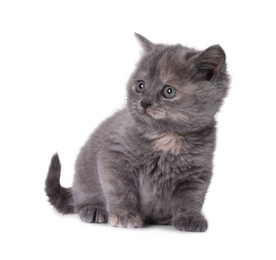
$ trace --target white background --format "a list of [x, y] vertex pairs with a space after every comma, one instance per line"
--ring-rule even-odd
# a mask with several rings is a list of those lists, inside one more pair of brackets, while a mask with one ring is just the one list
[[[275, 27], [276, 21], [273, 1], [184, 1], [118, 1], [10, 1], [0, 1], [0, 192], [1, 208], [0, 219], [1, 259], [196, 259], [276, 259], [275, 247], [276, 219], [276, 173], [275, 164], [276, 130], [275, 117], [276, 105], [275, 64], [276, 54]], [[58, 150], [62, 163], [62, 182], [64, 186], [71, 186], [76, 155], [92, 130], [103, 120], [125, 104], [125, 85], [141, 50], [133, 35], [135, 31], [158, 43], [181, 43], [188, 46], [203, 49], [213, 44], [221, 44], [227, 53], [228, 67], [232, 77], [231, 91], [218, 117], [218, 141], [215, 159], [214, 177], [203, 209], [209, 221], [209, 231], [203, 234], [195, 234], [176, 231], [173, 227], [154, 226], [141, 229], [121, 229], [103, 225], [82, 223], [76, 215], [60, 216], [48, 203], [44, 191], [44, 183], [50, 158]]]

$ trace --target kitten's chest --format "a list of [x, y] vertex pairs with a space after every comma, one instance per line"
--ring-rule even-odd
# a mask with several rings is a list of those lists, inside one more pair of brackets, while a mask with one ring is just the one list
[[148, 141], [150, 147], [148, 147], [154, 151], [160, 151], [158, 152], [168, 153], [173, 155], [177, 155], [185, 151], [185, 142], [184, 137], [178, 134], [168, 133], [163, 132], [159, 133], [156, 132], [146, 133], [145, 135]]
[[139, 183], [142, 191], [146, 194], [150, 194], [155, 195], [160, 197], [165, 196], [170, 194], [173, 188], [173, 185], [181, 178], [185, 178], [187, 171], [190, 167], [193, 162], [186, 154], [175, 155], [167, 153], [160, 152], [158, 153], [146, 154], [142, 163], [139, 168]]
[[187, 160], [184, 159], [183, 155], [176, 156], [171, 154], [165, 153], [156, 153], [146, 158], [140, 168], [139, 175], [139, 193], [141, 209], [144, 215], [149, 216], [153, 218], [157, 216], [167, 216], [170, 211], [172, 194], [177, 181], [185, 177], [186, 173], [185, 169], [187, 168]]
[[138, 175], [139, 194], [141, 209], [144, 215], [152, 217], [160, 216], [166, 216], [169, 214], [172, 200], [172, 195], [177, 184], [181, 181], [187, 178], [194, 172], [193, 170], [203, 165], [202, 162], [206, 162], [212, 147], [207, 146], [210, 142], [206, 144], [193, 136], [183, 136], [175, 134], [154, 134], [147, 134], [146, 140], [140, 139], [140, 143], [135, 140], [132, 147], [136, 147], [132, 151], [132, 156], [129, 163], [135, 168], [135, 171]]

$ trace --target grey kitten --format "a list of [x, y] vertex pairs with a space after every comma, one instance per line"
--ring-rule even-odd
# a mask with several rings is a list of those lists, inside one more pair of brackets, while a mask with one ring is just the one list
[[102, 123], [94, 132], [82, 148], [76, 162], [76, 171], [72, 188], [62, 188], [59, 181], [61, 168], [59, 159], [57, 154], [53, 156], [46, 181], [46, 192], [52, 205], [61, 213], [78, 213], [83, 221], [91, 223], [109, 223], [114, 226], [127, 227], [141, 227], [145, 224], [164, 224], [173, 225], [180, 230], [199, 232], [207, 231], [207, 222], [201, 211], [205, 197], [212, 175], [212, 163], [215, 146], [215, 115], [218, 111], [227, 92], [229, 81], [229, 77], [226, 71], [225, 53], [219, 45], [212, 46], [203, 51], [199, 51], [179, 45], [172, 45], [154, 44], [141, 35], [135, 34], [145, 51], [131, 76], [127, 88], [127, 106]]

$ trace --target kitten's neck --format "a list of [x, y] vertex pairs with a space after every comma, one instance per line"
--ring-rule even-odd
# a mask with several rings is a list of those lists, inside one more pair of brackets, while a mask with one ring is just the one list
[[216, 128], [216, 123], [215, 119], [204, 125], [198, 126], [197, 128], [193, 128], [187, 127], [185, 128], [182, 126], [173, 125], [165, 127], [160, 127], [160, 124], [152, 125], [147, 124], [144, 122], [140, 122], [134, 119], [133, 120], [133, 126], [140, 134], [153, 135], [163, 135], [165, 134], [177, 136], [184, 136], [188, 135], [199, 134], [211, 131]]

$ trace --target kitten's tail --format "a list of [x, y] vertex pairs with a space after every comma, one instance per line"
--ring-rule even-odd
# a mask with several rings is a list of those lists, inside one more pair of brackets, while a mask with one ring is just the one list
[[63, 214], [67, 214], [74, 213], [73, 198], [71, 188], [65, 188], [60, 185], [60, 178], [61, 166], [58, 154], [54, 154], [51, 160], [45, 184], [46, 184], [45, 190], [50, 202], [56, 209], [58, 211]]

